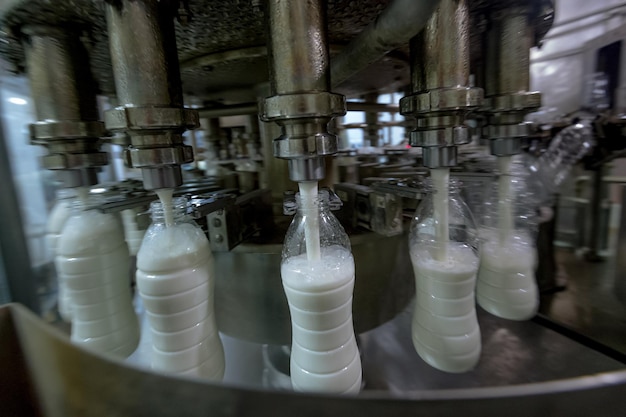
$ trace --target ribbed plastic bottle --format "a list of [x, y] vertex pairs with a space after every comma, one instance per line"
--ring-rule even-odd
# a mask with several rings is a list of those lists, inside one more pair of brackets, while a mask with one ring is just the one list
[[147, 231], [137, 257], [137, 286], [146, 311], [152, 335], [152, 368], [160, 371], [200, 377], [213, 380], [222, 380], [225, 368], [224, 353], [216, 322], [214, 310], [214, 288], [215, 282], [214, 261], [208, 240], [201, 229], [186, 214], [188, 203], [185, 198], [173, 198], [173, 224], [166, 226], [162, 203], [157, 201], [151, 204], [152, 223]]
[[73, 317], [71, 338], [73, 342], [92, 350], [125, 358], [132, 353], [137, 346], [140, 334], [138, 322], [132, 303], [129, 270], [129, 256], [121, 224], [118, 218], [112, 214], [105, 214], [95, 210], [84, 210], [82, 202], [75, 200], [72, 206], [73, 213], [66, 223], [58, 242], [56, 266], [59, 277], [65, 284], [73, 305]]
[[[296, 196], [298, 203], [297, 213], [287, 232], [282, 253], [281, 276], [291, 315], [292, 338], [290, 369], [293, 390], [347, 394], [355, 394], [360, 391], [362, 378], [361, 362], [353, 327], [352, 314], [352, 298], [354, 285], [355, 269], [349, 238], [339, 222], [329, 210], [329, 192], [322, 189], [312, 208], [303, 208], [300, 195]], [[319, 223], [320, 258], [312, 261], [308, 259], [305, 231], [307, 221], [313, 215]]]
[[[47, 245], [54, 261], [56, 256], [58, 243], [62, 231], [65, 224], [72, 214], [71, 205], [74, 198], [74, 193], [68, 189], [61, 189], [57, 191], [56, 201], [49, 215], [47, 224], [46, 237]], [[58, 278], [57, 282], [58, 292], [58, 299], [57, 303], [59, 313], [62, 319], [67, 322], [71, 322], [72, 318], [72, 304], [64, 280]]]
[[451, 184], [447, 193], [447, 178], [443, 189], [434, 189], [431, 181], [426, 182], [426, 197], [420, 202], [411, 225], [409, 240], [410, 254], [416, 281], [416, 300], [412, 323], [412, 340], [418, 355], [426, 362], [435, 368], [446, 372], [457, 373], [471, 370], [479, 361], [481, 350], [480, 330], [476, 316], [474, 292], [478, 267], [478, 246], [477, 231], [469, 209], [460, 197], [458, 184]]
[[539, 306], [539, 294], [535, 274], [537, 256], [534, 242], [536, 223], [533, 207], [526, 203], [532, 200], [532, 196], [527, 189], [527, 173], [521, 165], [511, 161], [511, 157], [499, 157], [500, 175], [492, 190], [491, 195], [484, 204], [484, 212], [480, 234], [483, 242], [476, 290], [478, 303], [483, 309], [496, 316], [512, 320], [527, 320], [535, 315]]
[[123, 223], [125, 239], [129, 249], [130, 256], [136, 256], [142, 243], [147, 228], [138, 221], [139, 211], [137, 208], [122, 210], [121, 215]]

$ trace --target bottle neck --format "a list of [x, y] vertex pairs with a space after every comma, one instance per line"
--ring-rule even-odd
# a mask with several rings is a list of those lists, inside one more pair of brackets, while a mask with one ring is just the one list
[[316, 198], [315, 198], [308, 204], [304, 202], [299, 193], [296, 195], [297, 213], [303, 215], [310, 214], [327, 210], [330, 208], [328, 191], [324, 190], [321, 190]]
[[150, 206], [150, 211], [152, 222], [155, 224], [162, 224], [166, 223], [166, 217], [170, 215], [173, 222], [177, 223], [182, 222], [187, 220], [187, 214], [188, 202], [186, 198], [182, 197], [176, 197], [171, 200], [171, 206], [166, 204], [165, 207], [161, 200], [153, 201]]

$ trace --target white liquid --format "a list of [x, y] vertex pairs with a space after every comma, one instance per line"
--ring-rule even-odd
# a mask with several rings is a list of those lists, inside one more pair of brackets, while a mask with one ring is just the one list
[[137, 256], [137, 285], [146, 310], [151, 329], [153, 346], [151, 363], [153, 368], [161, 371], [201, 377], [214, 380], [221, 380], [224, 374], [225, 363], [223, 347], [218, 332], [213, 304], [214, 298], [214, 262], [208, 241], [201, 230], [190, 224], [183, 223], [156, 230], [154, 235], [147, 234]]
[[437, 259], [425, 248], [412, 248], [411, 255], [416, 281], [416, 303], [412, 324], [412, 337], [414, 346], [417, 352], [428, 364], [442, 371], [458, 373], [471, 370], [478, 362], [481, 350], [480, 331], [476, 317], [474, 298], [474, 289], [478, 264], [478, 258], [470, 248], [457, 244], [449, 243], [447, 250], [447, 258], [444, 262]]
[[133, 309], [129, 276], [129, 257], [121, 226], [117, 217], [91, 210], [81, 212], [68, 220], [58, 241], [56, 265], [60, 280], [64, 281], [73, 304], [73, 322], [71, 338], [73, 342], [102, 353], [106, 353], [125, 358], [134, 351], [139, 341], [139, 330], [138, 321]]
[[146, 231], [139, 228], [137, 220], [137, 209], [133, 209], [122, 210], [121, 215], [123, 223], [125, 239], [129, 249], [130, 256], [136, 256]]
[[173, 207], [172, 196], [173, 198], [173, 189], [159, 189], [155, 191], [155, 192], [159, 198], [162, 204], [164, 220], [165, 220], [165, 224], [168, 228], [174, 224]]
[[492, 314], [502, 318], [513, 320], [526, 320], [532, 318], [537, 312], [539, 305], [538, 289], [534, 274], [534, 270], [536, 263], [536, 252], [529, 239], [519, 232], [515, 232], [510, 239], [503, 242], [496, 237], [496, 231], [487, 232], [483, 231], [482, 235], [487, 239], [482, 247], [481, 262], [478, 275], [477, 292], [477, 299], [480, 306]]
[[309, 391], [354, 394], [360, 391], [362, 375], [360, 356], [356, 342], [352, 321], [352, 298], [354, 283], [354, 260], [349, 250], [338, 246], [322, 247], [320, 260], [312, 263], [304, 254], [284, 260], [281, 267], [282, 282], [290, 308], [292, 324], [291, 378], [293, 389], [300, 391]]
[[498, 193], [498, 227], [501, 241], [509, 238], [514, 228], [513, 212], [511, 203], [515, 197], [512, 188], [510, 171], [511, 165], [511, 156], [498, 156], [498, 162], [500, 173]]
[[438, 245], [438, 249], [435, 253], [436, 258], [441, 261], [445, 260], [447, 257], [446, 251], [449, 238], [449, 168], [431, 169], [431, 176], [433, 184], [433, 203], [435, 226], [435, 238]]
[[320, 257], [319, 215], [319, 207], [316, 202], [318, 195], [318, 183], [314, 181], [312, 182], [298, 182], [300, 194], [301, 211], [306, 215], [304, 226], [307, 258], [311, 261], [319, 261]]
[[[59, 199], [55, 204], [48, 218], [46, 239], [48, 248], [54, 260], [56, 256], [58, 243], [63, 227], [71, 215], [71, 199]], [[73, 315], [72, 308], [72, 304], [66, 284], [64, 280], [58, 278], [58, 310], [61, 317], [65, 322], [71, 322]]]

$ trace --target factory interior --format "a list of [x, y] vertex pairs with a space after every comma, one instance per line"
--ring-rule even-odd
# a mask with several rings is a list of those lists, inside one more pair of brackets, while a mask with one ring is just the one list
[[626, 0], [1, 0], [0, 13], [0, 416], [340, 416], [480, 415], [485, 416], [622, 416], [626, 391]]

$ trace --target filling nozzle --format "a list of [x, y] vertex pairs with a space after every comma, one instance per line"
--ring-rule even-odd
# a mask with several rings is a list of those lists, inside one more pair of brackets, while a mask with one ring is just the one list
[[290, 159], [288, 162], [288, 166], [290, 179], [296, 182], [306, 182], [323, 180], [325, 176], [325, 161], [323, 157], [313, 157], [315, 158], [297, 159]]
[[154, 190], [168, 188], [175, 188], [183, 184], [181, 167], [178, 165], [165, 165], [163, 166], [142, 168], [142, 176], [144, 189], [149, 190]]

